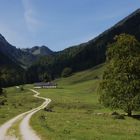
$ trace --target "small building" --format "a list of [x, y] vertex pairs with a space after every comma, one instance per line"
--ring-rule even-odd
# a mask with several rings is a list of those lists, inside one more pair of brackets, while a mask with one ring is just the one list
[[57, 84], [52, 82], [39, 82], [41, 83], [36, 83], [34, 84], [34, 88], [38, 89], [43, 88], [49, 89], [52, 88], [56, 88], [57, 86]]

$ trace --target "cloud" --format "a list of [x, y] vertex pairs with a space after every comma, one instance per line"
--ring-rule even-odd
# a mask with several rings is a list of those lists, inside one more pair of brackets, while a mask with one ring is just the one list
[[32, 2], [32, 0], [22, 0], [24, 11], [24, 19], [26, 23], [26, 25], [29, 31], [34, 32], [40, 28], [42, 24], [41, 22], [37, 17], [37, 13], [33, 7]]

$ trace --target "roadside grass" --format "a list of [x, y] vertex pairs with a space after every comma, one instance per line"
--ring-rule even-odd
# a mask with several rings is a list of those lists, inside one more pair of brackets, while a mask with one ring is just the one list
[[[52, 140], [140, 140], [140, 121], [136, 119], [125, 117], [125, 119], [114, 119], [110, 113], [114, 111], [107, 108], [105, 108], [100, 104], [98, 100], [99, 96], [97, 91], [98, 85], [102, 75], [104, 69], [104, 65], [100, 65], [102, 66], [85, 71], [74, 74], [70, 77], [66, 78], [58, 79], [55, 81], [59, 84], [57, 89], [41, 89], [37, 90], [41, 93], [41, 95], [52, 100], [48, 107], [53, 112], [49, 112], [42, 110], [37, 113], [32, 117], [31, 122], [32, 127], [36, 130], [37, 134], [41, 136], [42, 140], [47, 140], [45, 139]], [[117, 110], [120, 113], [124, 113], [123, 111]]]
[[33, 98], [33, 93], [30, 91], [26, 89], [25, 89], [22, 91], [21, 91], [15, 87], [12, 87], [4, 89], [6, 90], [7, 98], [6, 97], [7, 103], [6, 101], [5, 105], [0, 105], [0, 125], [7, 121], [8, 120], [19, 114], [32, 109], [33, 108], [34, 108], [40, 105], [43, 101], [35, 98], [34, 96]]
[[13, 126], [12, 124], [12, 128], [11, 126], [7, 133], [8, 136], [14, 136], [16, 139], [21, 140], [22, 140], [22, 137], [20, 133], [19, 126], [20, 123], [22, 118], [20, 119], [15, 123], [14, 124]]

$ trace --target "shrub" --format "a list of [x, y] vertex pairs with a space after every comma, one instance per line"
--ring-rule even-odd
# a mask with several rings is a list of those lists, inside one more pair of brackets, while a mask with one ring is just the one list
[[119, 114], [117, 115], [116, 115], [111, 116], [115, 119], [125, 119], [124, 115]]
[[5, 105], [5, 104], [7, 101], [5, 97], [0, 97], [0, 105]]
[[110, 115], [119, 115], [119, 113], [118, 112], [114, 112]]
[[64, 70], [62, 72], [61, 76], [63, 77], [67, 77], [71, 75], [72, 73], [72, 69], [68, 67], [64, 68]]
[[22, 84], [19, 89], [21, 90], [19, 91], [24, 91], [24, 86]]
[[3, 92], [3, 89], [1, 87], [0, 90], [0, 96]]

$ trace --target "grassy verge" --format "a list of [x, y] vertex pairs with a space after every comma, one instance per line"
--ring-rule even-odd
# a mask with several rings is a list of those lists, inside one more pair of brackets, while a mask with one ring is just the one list
[[11, 128], [10, 126], [10, 130], [9, 128], [7, 135], [10, 136], [14, 136], [16, 139], [21, 140], [22, 140], [22, 137], [20, 133], [19, 126], [19, 125], [21, 121], [21, 119], [20, 119], [15, 123], [14, 124]]
[[8, 88], [6, 89], [7, 99], [6, 97], [7, 103], [6, 101], [5, 105], [1, 105], [0, 108], [0, 124], [2, 124], [8, 120], [21, 113], [32, 109], [33, 108], [38, 106], [44, 101], [35, 98], [34, 99], [33, 94], [31, 91], [24, 89], [26, 90], [21, 91], [15, 87], [10, 87], [12, 88]]
[[99, 96], [97, 92], [97, 89], [103, 69], [103, 67], [98, 67], [100, 68], [93, 69], [79, 73], [75, 74], [68, 78], [62, 79], [58, 79], [57, 82], [59, 86], [57, 89], [46, 89], [48, 90], [43, 89], [37, 90], [42, 94], [40, 95], [52, 99], [52, 103], [48, 107], [54, 112], [47, 112], [43, 110], [40, 111], [33, 116], [31, 120], [31, 124], [37, 132], [41, 136], [42, 140], [87, 140], [133, 140], [140, 140], [140, 121], [138, 120], [126, 117], [124, 120], [114, 119], [109, 113], [113, 111], [105, 108], [99, 104], [98, 99]]

